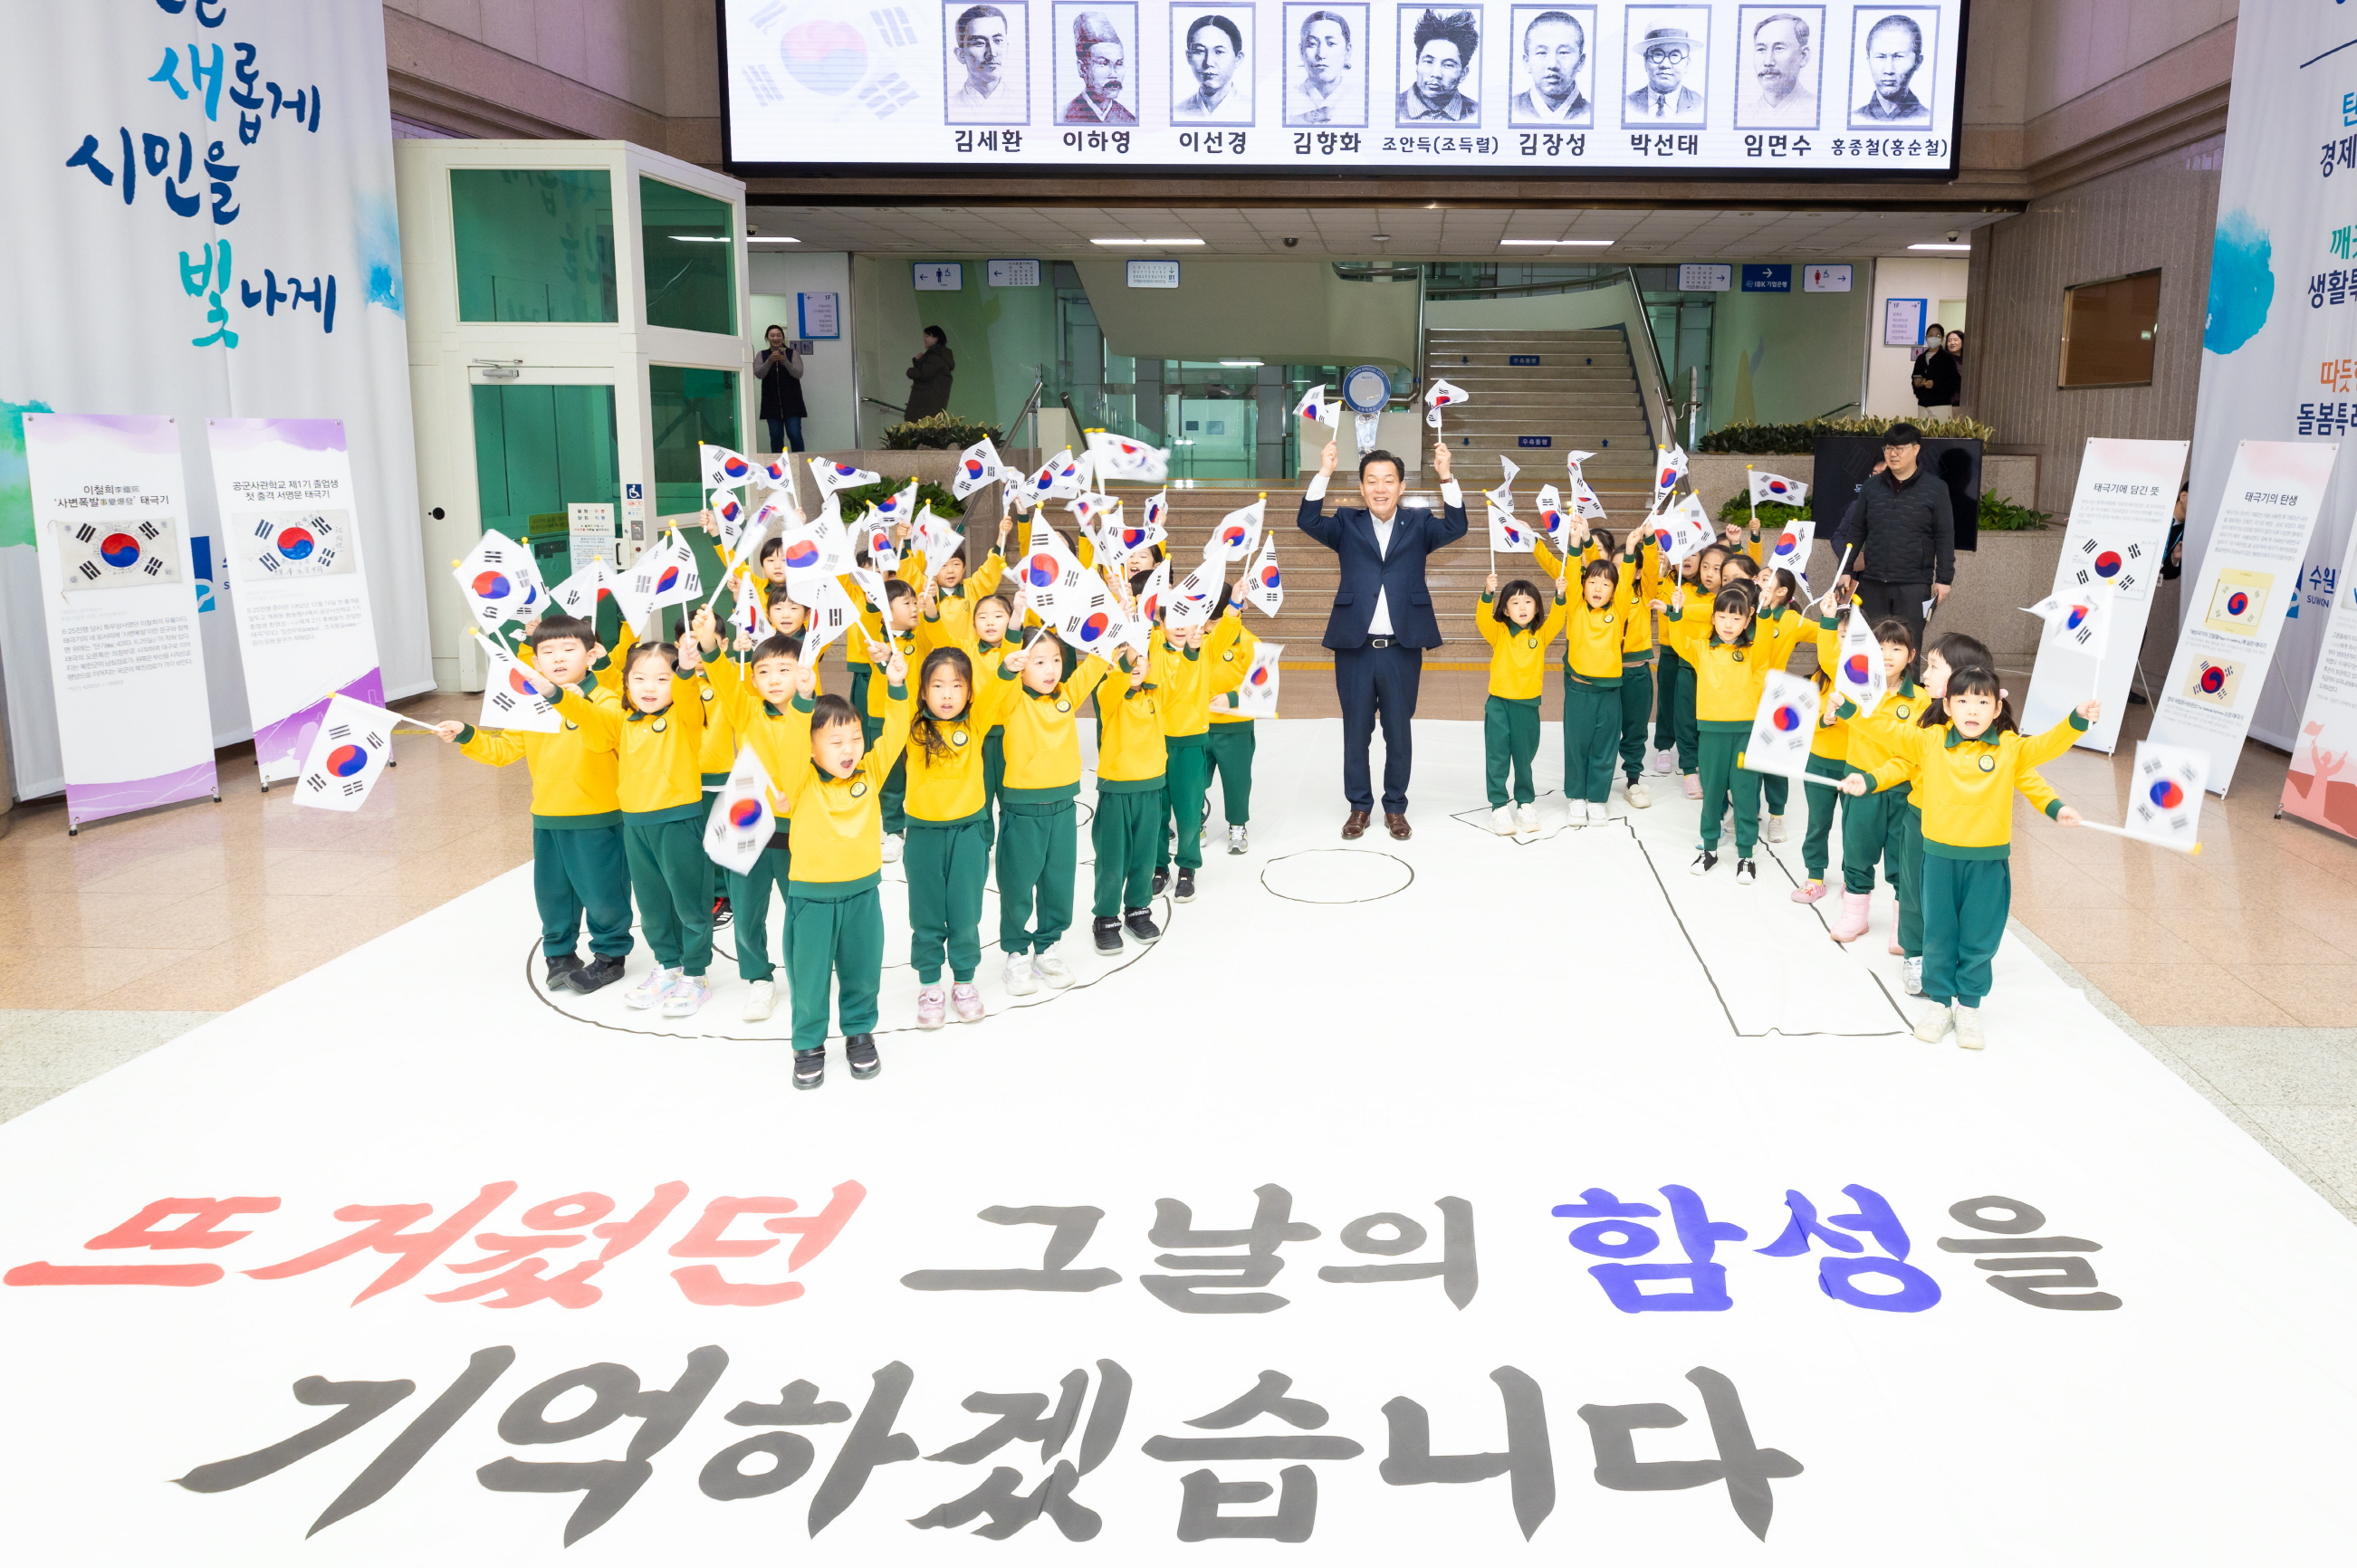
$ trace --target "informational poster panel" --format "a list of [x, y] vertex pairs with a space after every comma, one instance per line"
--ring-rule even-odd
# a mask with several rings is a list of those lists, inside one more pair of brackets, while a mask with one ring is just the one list
[[2352, 584], [2352, 570], [2357, 567], [2357, 528], [2350, 529], [2351, 547], [2337, 568], [2324, 568], [2322, 586], [2331, 604], [2281, 801], [2282, 811], [2357, 838], [2357, 584]]
[[70, 825], [218, 793], [215, 771], [178, 431], [170, 417], [35, 413], [23, 419], [27, 487], [36, 530], [42, 617]]
[[720, 35], [725, 161], [747, 176], [849, 168], [987, 177], [994, 171], [1373, 171], [1503, 175], [1633, 169], [1667, 176], [1951, 175], [1965, 3], [1785, 5], [1718, 0], [1636, 5], [1500, 0], [1462, 4], [1355, 0], [934, 0], [882, 8], [812, 0], [722, 0]]
[[2338, 443], [2245, 440], [2239, 444], [2192, 591], [2183, 598], [2179, 638], [2169, 675], [2158, 697], [2149, 739], [2201, 750], [2210, 760], [2208, 788], [2222, 796], [2229, 786], [2286, 623], [2287, 607], [2300, 590], [2301, 565], [2338, 449]]
[[385, 700], [363, 569], [361, 536], [344, 428], [339, 420], [218, 418], [206, 422], [219, 517], [258, 765], [264, 784], [297, 776], [332, 693], [381, 707]]
[[2092, 697], [2104, 703], [2103, 717], [2076, 744], [2107, 753], [2115, 751], [2125, 712], [2190, 444], [2186, 442], [2093, 438], [2087, 440], [2052, 592], [2104, 594], [2104, 636], [2100, 658], [2081, 650], [2056, 622], [2045, 627], [2021, 722], [2026, 732], [2039, 733]]

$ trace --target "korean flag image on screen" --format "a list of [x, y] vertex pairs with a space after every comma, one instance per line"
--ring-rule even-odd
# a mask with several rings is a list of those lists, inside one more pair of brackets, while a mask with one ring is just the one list
[[1854, 54], [1849, 120], [1851, 129], [1872, 130], [1886, 126], [1931, 127], [1934, 87], [1932, 60], [1938, 39], [1939, 10], [1929, 6], [1857, 6], [1854, 11]]
[[1367, 63], [1371, 51], [1370, 6], [1366, 4], [1297, 2], [1284, 5], [1285, 124], [1298, 126], [1364, 126], [1368, 122]]
[[1586, 128], [1594, 124], [1594, 43], [1598, 34], [1594, 5], [1525, 4], [1512, 7], [1509, 124], [1519, 126]]
[[1100, 4], [1093, 0], [1058, 0], [1053, 8], [1054, 30], [1051, 45], [1056, 123], [1063, 125], [1130, 127], [1137, 124], [1140, 44], [1137, 6], [1134, 4]]
[[1254, 123], [1254, 80], [1257, 63], [1254, 5], [1229, 4], [1210, 6], [1175, 5], [1169, 11], [1172, 36], [1171, 119], [1177, 124], [1248, 125]]
[[1398, 12], [1396, 124], [1402, 127], [1444, 130], [1480, 125], [1481, 16], [1480, 10], [1403, 5]]
[[1711, 15], [1708, 5], [1630, 6], [1625, 14], [1623, 125], [1627, 127], [1700, 127], [1706, 123]]
[[956, 0], [943, 0], [945, 122], [950, 124], [1023, 124], [1028, 123], [1028, 16], [1024, 0], [993, 0], [989, 3], [958, 4]]
[[1767, 5], [1739, 6], [1736, 44], [1736, 125], [1745, 129], [1816, 129], [1820, 127], [1820, 89], [1824, 42], [1824, 6]]

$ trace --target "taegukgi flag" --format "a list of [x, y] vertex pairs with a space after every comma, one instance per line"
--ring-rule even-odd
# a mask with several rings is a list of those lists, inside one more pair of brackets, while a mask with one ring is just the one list
[[1214, 705], [1238, 716], [1276, 718], [1281, 656], [1285, 646], [1267, 642], [1257, 642], [1244, 678], [1236, 689], [1215, 697]]
[[1874, 635], [1870, 618], [1855, 604], [1846, 613], [1840, 635], [1833, 674], [1835, 693], [1857, 707], [1861, 714], [1872, 714], [1889, 691], [1881, 649]]
[[1265, 538], [1259, 553], [1243, 578], [1243, 597], [1267, 616], [1274, 617], [1280, 612], [1283, 601], [1282, 577], [1277, 562], [1275, 536], [1271, 534]]
[[1488, 508], [1490, 547], [1493, 553], [1531, 553], [1536, 535], [1536, 531], [1521, 522], [1512, 512], [1501, 508], [1493, 501]]
[[1766, 674], [1762, 698], [1739, 766], [1755, 772], [1796, 779], [1804, 774], [1820, 714], [1820, 695], [1813, 681], [1774, 670]]
[[717, 791], [708, 816], [703, 841], [709, 859], [742, 875], [750, 874], [760, 853], [767, 848], [776, 830], [770, 776], [751, 746], [740, 746], [729, 777]]
[[531, 552], [496, 530], [487, 530], [468, 554], [452, 572], [479, 625], [493, 631], [507, 620], [536, 615], [546, 598]]
[[1677, 565], [1708, 546], [1715, 536], [1701, 505], [1689, 492], [1669, 507], [1646, 518], [1644, 526], [1652, 535], [1664, 568]]
[[1329, 395], [1328, 385], [1321, 383], [1309, 391], [1297, 406], [1295, 415], [1297, 419], [1314, 421], [1339, 431], [1339, 423], [1344, 408], [1340, 399]]
[[494, 639], [477, 629], [474, 634], [489, 667], [478, 727], [556, 733], [563, 726], [554, 703], [554, 693], [544, 696], [522, 663]]
[[1426, 424], [1437, 431], [1442, 427], [1442, 408], [1462, 404], [1469, 400], [1469, 394], [1444, 380], [1437, 379], [1426, 392], [1425, 400], [1427, 406]]
[[1804, 502], [1811, 488], [1806, 483], [1765, 471], [1749, 468], [1749, 475], [1751, 505], [1755, 508], [1763, 502], [1797, 506]]
[[859, 488], [878, 482], [880, 476], [874, 472], [821, 456], [813, 456], [807, 462], [823, 496], [830, 496], [841, 490]]
[[2206, 785], [2207, 759], [2203, 753], [2190, 748], [2139, 741], [2136, 746], [2131, 797], [2124, 828], [2129, 835], [2169, 848], [2189, 851], [2198, 846], [2200, 816]]
[[350, 812], [360, 809], [390, 760], [390, 741], [398, 715], [339, 693], [330, 699], [296, 784], [295, 803], [300, 806]]
[[769, 478], [776, 466], [764, 463], [727, 448], [700, 442], [698, 447], [703, 486], [705, 490], [733, 490], [759, 478]]
[[2112, 596], [2117, 591], [2099, 585], [2090, 590], [2050, 596], [2024, 611], [2044, 619], [2059, 643], [2098, 659], [2104, 657], [2112, 615]]
[[952, 497], [963, 501], [1001, 478], [1006, 472], [992, 440], [985, 436], [962, 452], [951, 487]]
[[1258, 543], [1265, 526], [1266, 498], [1263, 496], [1251, 503], [1226, 515], [1214, 529], [1204, 553], [1207, 560], [1215, 557], [1222, 563], [1248, 558]]

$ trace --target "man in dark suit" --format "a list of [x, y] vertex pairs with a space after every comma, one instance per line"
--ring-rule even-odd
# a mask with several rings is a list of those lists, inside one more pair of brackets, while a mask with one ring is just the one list
[[1469, 525], [1461, 489], [1451, 475], [1449, 450], [1444, 443], [1436, 446], [1434, 470], [1441, 484], [1444, 512], [1399, 506], [1405, 481], [1401, 459], [1383, 450], [1370, 452], [1361, 459], [1359, 472], [1363, 509], [1340, 509], [1329, 519], [1321, 505], [1340, 455], [1337, 443], [1327, 444], [1319, 472], [1306, 489], [1297, 521], [1304, 532], [1339, 555], [1341, 577], [1322, 643], [1334, 652], [1337, 687], [1344, 722], [1344, 789], [1351, 809], [1341, 831], [1345, 840], [1362, 836], [1374, 806], [1368, 751], [1379, 719], [1386, 749], [1383, 806], [1387, 831], [1395, 841], [1412, 836], [1405, 812], [1412, 757], [1412, 729], [1424, 650], [1442, 644], [1424, 573], [1427, 555], [1466, 536]]

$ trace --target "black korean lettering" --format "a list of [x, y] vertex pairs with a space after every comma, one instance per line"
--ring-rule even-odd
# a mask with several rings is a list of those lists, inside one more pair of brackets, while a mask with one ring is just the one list
[[[732, 1501], [767, 1496], [788, 1487], [808, 1472], [815, 1455], [810, 1441], [797, 1433], [775, 1430], [747, 1438], [716, 1453], [699, 1474], [699, 1490], [715, 1500]], [[741, 1402], [723, 1418], [739, 1426], [795, 1426], [836, 1423], [850, 1421], [849, 1407], [838, 1402], [818, 1402], [816, 1385], [798, 1380], [781, 1388], [780, 1402], [771, 1406]], [[744, 1463], [757, 1455], [769, 1455], [773, 1464], [766, 1471], [746, 1472]]]
[[[1253, 1389], [1227, 1405], [1184, 1423], [1200, 1429], [1227, 1432], [1265, 1414], [1308, 1435], [1279, 1434], [1206, 1438], [1157, 1435], [1141, 1445], [1147, 1456], [1163, 1462], [1294, 1460], [1279, 1472], [1277, 1487], [1260, 1481], [1225, 1482], [1208, 1467], [1181, 1476], [1182, 1497], [1177, 1535], [1182, 1542], [1218, 1539], [1269, 1539], [1296, 1544], [1309, 1540], [1314, 1527], [1319, 1483], [1308, 1462], [1353, 1459], [1364, 1452], [1360, 1443], [1343, 1436], [1316, 1434], [1329, 1420], [1328, 1410], [1311, 1401], [1290, 1397], [1291, 1378], [1280, 1372], [1265, 1369]], [[1262, 1503], [1274, 1495], [1278, 1498], [1275, 1513], [1240, 1516], [1224, 1513], [1226, 1506]]]
[[994, 1206], [979, 1212], [978, 1218], [992, 1225], [1044, 1225], [1051, 1228], [1039, 1269], [957, 1270], [920, 1270], [903, 1276], [901, 1283], [908, 1288], [922, 1291], [1007, 1290], [1076, 1293], [1097, 1290], [1120, 1282], [1120, 1273], [1104, 1268], [1074, 1270], [1067, 1267], [1088, 1244], [1104, 1211], [1094, 1207]]
[[[479, 1467], [476, 1476], [485, 1489], [503, 1492], [585, 1493], [565, 1523], [564, 1543], [568, 1547], [608, 1521], [652, 1476], [651, 1457], [670, 1444], [701, 1404], [729, 1362], [726, 1351], [716, 1345], [690, 1351], [681, 1380], [670, 1390], [642, 1391], [636, 1371], [615, 1363], [596, 1363], [552, 1377], [520, 1396], [499, 1419], [498, 1431], [502, 1441], [520, 1446], [566, 1443], [593, 1434], [628, 1415], [641, 1422], [620, 1460], [529, 1462], [508, 1455]], [[595, 1395], [589, 1408], [562, 1420], [549, 1421], [546, 1410], [576, 1389], [587, 1388]]]
[[1424, 1406], [1403, 1396], [1393, 1399], [1383, 1407], [1389, 1427], [1389, 1449], [1378, 1470], [1386, 1485], [1463, 1484], [1509, 1476], [1513, 1515], [1526, 1541], [1555, 1509], [1555, 1492], [1552, 1452], [1542, 1393], [1535, 1380], [1518, 1369], [1505, 1365], [1489, 1374], [1501, 1395], [1505, 1414], [1507, 1452], [1436, 1456], [1431, 1453], [1429, 1419]]
[[1078, 1368], [1064, 1376], [1052, 1414], [1046, 1395], [974, 1393], [963, 1402], [966, 1411], [999, 1418], [973, 1437], [926, 1457], [930, 1460], [971, 1466], [1010, 1444], [1039, 1444], [1040, 1464], [1055, 1461], [1049, 1474], [1028, 1495], [1017, 1494], [1023, 1473], [1010, 1466], [996, 1466], [975, 1489], [909, 1522], [918, 1529], [960, 1528], [987, 1514], [990, 1522], [973, 1533], [992, 1540], [1006, 1540], [1042, 1516], [1051, 1520], [1068, 1541], [1093, 1540], [1102, 1528], [1102, 1517], [1073, 1497], [1079, 1479], [1099, 1466], [1109, 1455], [1125, 1420], [1133, 1387], [1131, 1376], [1117, 1362], [1099, 1360], [1099, 1388], [1074, 1459], [1059, 1458], [1078, 1425], [1090, 1379]]
[[[1460, 1311], [1470, 1303], [1478, 1289], [1478, 1265], [1471, 1204], [1461, 1197], [1444, 1197], [1435, 1202], [1443, 1218], [1442, 1258], [1424, 1262], [1320, 1267], [1319, 1278], [1329, 1283], [1394, 1283], [1439, 1277], [1447, 1298]], [[1340, 1234], [1344, 1246], [1356, 1253], [1397, 1257], [1419, 1250], [1429, 1238], [1425, 1226], [1404, 1215], [1387, 1212], [1365, 1216], [1348, 1224]], [[1377, 1236], [1375, 1230], [1390, 1229], [1390, 1236]]]
[[[1937, 1244], [1944, 1252], [2017, 1255], [1975, 1257], [1975, 1266], [1989, 1273], [1988, 1285], [2029, 1305], [2049, 1310], [2084, 1311], [2117, 1310], [2123, 1304], [2120, 1297], [2095, 1288], [2099, 1283], [2093, 1265], [2084, 1256], [2061, 1255], [2102, 1251], [2101, 1244], [2080, 1237], [2029, 1234], [2045, 1227], [2046, 1216], [2032, 1205], [2000, 1196], [1991, 1195], [1956, 1202], [1948, 1212], [1962, 1226], [1986, 1233], [1978, 1238], [1939, 1238]], [[1991, 1218], [1991, 1210], [2002, 1211], [2002, 1218]]]
[[1772, 1516], [1773, 1499], [1769, 1481], [1800, 1476], [1804, 1466], [1780, 1450], [1756, 1448], [1738, 1392], [1729, 1380], [1713, 1369], [1695, 1367], [1685, 1377], [1701, 1391], [1718, 1457], [1713, 1460], [1637, 1461], [1632, 1434], [1639, 1429], [1665, 1429], [1684, 1425], [1686, 1418], [1670, 1405], [1652, 1403], [1610, 1406], [1583, 1405], [1577, 1412], [1589, 1428], [1596, 1462], [1593, 1477], [1604, 1487], [1624, 1491], [1683, 1490], [1724, 1480], [1736, 1516], [1763, 1542]]
[[814, 1493], [808, 1514], [808, 1533], [813, 1538], [856, 1500], [876, 1468], [887, 1464], [911, 1461], [920, 1457], [914, 1438], [891, 1430], [913, 1380], [913, 1372], [904, 1362], [893, 1361], [873, 1373], [871, 1392], [829, 1471]]
[[[1271, 1283], [1285, 1264], [1275, 1253], [1284, 1242], [1316, 1240], [1321, 1233], [1315, 1226], [1290, 1220], [1291, 1194], [1273, 1183], [1254, 1189], [1257, 1205], [1250, 1229], [1239, 1230], [1196, 1230], [1190, 1206], [1171, 1198], [1157, 1199], [1156, 1223], [1147, 1235], [1150, 1242], [1164, 1248], [1247, 1248], [1243, 1257], [1202, 1257], [1166, 1251], [1155, 1260], [1163, 1268], [1192, 1267], [1204, 1272], [1190, 1275], [1144, 1275], [1138, 1282], [1166, 1305], [1189, 1314], [1269, 1313], [1288, 1305], [1287, 1298], [1257, 1289]], [[1234, 1276], [1225, 1281], [1213, 1277], [1223, 1273]]]

